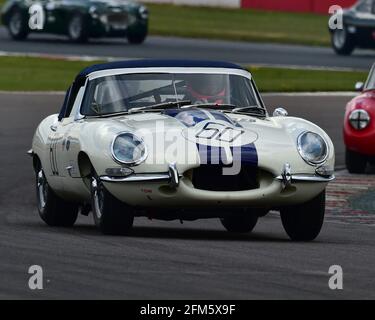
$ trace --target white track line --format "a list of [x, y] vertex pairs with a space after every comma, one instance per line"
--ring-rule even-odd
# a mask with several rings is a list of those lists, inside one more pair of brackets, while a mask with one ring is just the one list
[[66, 93], [63, 91], [0, 91], [0, 94], [3, 95], [45, 95], [49, 96], [58, 95], [63, 95]]
[[237, 64], [249, 66], [251, 70], [251, 68], [263, 67], [276, 68], [288, 69], [301, 70], [322, 71], [333, 71], [352, 72], [362, 72], [366, 71], [364, 69], [360, 69], [345, 67], [326, 67], [322, 66], [302, 65], [295, 65], [273, 64], [267, 64], [255, 63], [248, 62], [250, 63], [239, 63]]
[[271, 93], [263, 93], [260, 95], [265, 96], [280, 96], [301, 97], [308, 97], [313, 96], [311, 97], [318, 96], [316, 97], [325, 96], [331, 96], [335, 97], [336, 96], [340, 97], [342, 96], [347, 97], [345, 96], [352, 97], [358, 95], [358, 92], [275, 92]]
[[95, 61], [106, 61], [111, 62], [109, 61], [128, 60], [136, 60], [135, 58], [119, 57], [99, 56], [77, 55], [56, 54], [38, 53], [30, 53], [16, 52], [0, 51], [0, 56], [5, 57], [22, 57], [43, 58], [54, 59], [58, 60], [77, 61], [88, 61], [86, 62]]

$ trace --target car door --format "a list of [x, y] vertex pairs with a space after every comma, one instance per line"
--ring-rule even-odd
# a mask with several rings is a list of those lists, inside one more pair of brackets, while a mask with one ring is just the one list
[[78, 160], [81, 149], [81, 145], [80, 141], [82, 132], [82, 127], [85, 122], [83, 119], [77, 119], [76, 115], [82, 101], [84, 93], [84, 87], [81, 87], [77, 94], [71, 111], [69, 115], [62, 119], [60, 127], [61, 141], [61, 147], [58, 145], [60, 160], [59, 159], [60, 170], [64, 171], [61, 176], [64, 189], [64, 192], [68, 194], [70, 198], [74, 198], [81, 199], [89, 196], [88, 189], [84, 183], [80, 173]]
[[61, 164], [60, 151], [63, 139], [63, 136], [61, 128], [61, 124], [56, 117], [55, 123], [52, 123], [49, 129], [50, 131], [48, 135], [47, 142], [47, 154], [46, 161], [49, 163], [44, 165], [44, 173], [48, 176], [48, 180], [51, 186], [53, 186], [54, 190], [59, 191], [63, 191], [63, 173], [61, 170]]
[[66, 1], [58, 0], [43, 0], [43, 6], [45, 11], [46, 21], [45, 28], [46, 32], [54, 33], [57, 34], [61, 34], [65, 33], [66, 29]]
[[63, 104], [59, 114], [49, 128], [50, 130], [47, 141], [48, 154], [47, 159], [49, 163], [49, 170], [47, 173], [56, 189], [63, 191], [63, 180], [67, 175], [67, 168], [66, 161], [65, 157], [67, 141], [67, 137], [71, 128], [70, 124], [72, 122], [67, 115], [71, 99], [72, 86], [70, 86], [66, 93]]
[[67, 176], [68, 172], [67, 173], [66, 153], [69, 149], [70, 145], [70, 140], [68, 139], [71, 128], [71, 123], [69, 118], [65, 118], [51, 126], [51, 132], [49, 139], [49, 144], [50, 156], [49, 156], [51, 168], [51, 174], [58, 177], [63, 178]]

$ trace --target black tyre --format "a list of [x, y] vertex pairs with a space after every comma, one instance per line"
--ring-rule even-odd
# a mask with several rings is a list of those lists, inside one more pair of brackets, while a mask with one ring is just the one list
[[367, 160], [367, 158], [363, 155], [353, 151], [346, 149], [346, 166], [349, 173], [364, 173], [366, 168]]
[[38, 207], [39, 214], [42, 219], [46, 224], [50, 226], [63, 227], [72, 227], [77, 219], [79, 207], [77, 204], [71, 203], [66, 201], [57, 196], [48, 184], [46, 178], [42, 169], [39, 169], [36, 174], [36, 187]]
[[355, 36], [349, 33], [346, 27], [342, 28], [344, 29], [336, 29], [332, 31], [331, 36], [331, 40], [332, 46], [335, 52], [339, 55], [349, 55], [352, 53], [356, 46]]
[[131, 31], [127, 34], [127, 38], [129, 42], [129, 43], [134, 44], [142, 44], [145, 40], [147, 36], [147, 31], [137, 32]]
[[308, 202], [299, 205], [282, 208], [280, 211], [281, 218], [283, 226], [290, 239], [294, 241], [313, 241], [319, 234], [323, 224], [325, 212], [325, 191], [324, 191]]
[[221, 222], [227, 231], [235, 233], [248, 233], [252, 231], [257, 223], [258, 219], [258, 215], [254, 214], [250, 212], [246, 213], [237, 214], [233, 214], [233, 216], [228, 216], [221, 219]]
[[91, 187], [92, 210], [94, 218], [94, 221], [99, 230], [104, 234], [111, 235], [126, 235], [131, 231], [134, 219], [134, 212], [132, 208], [120, 201], [107, 191], [100, 179], [95, 174], [92, 178]]
[[68, 24], [67, 28], [67, 32], [69, 37], [72, 42], [81, 43], [87, 42], [88, 38], [88, 30], [85, 18], [82, 14], [77, 13], [73, 15]]
[[24, 40], [28, 35], [29, 31], [28, 22], [26, 18], [19, 9], [14, 9], [10, 14], [7, 25], [8, 30], [11, 37], [16, 40]]

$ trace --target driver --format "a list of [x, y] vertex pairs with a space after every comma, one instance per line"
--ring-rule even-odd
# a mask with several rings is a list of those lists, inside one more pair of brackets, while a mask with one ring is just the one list
[[227, 90], [226, 85], [226, 79], [225, 75], [207, 74], [191, 74], [186, 81], [187, 85], [186, 87], [187, 93], [184, 100], [190, 100], [194, 104], [222, 104], [226, 103]]

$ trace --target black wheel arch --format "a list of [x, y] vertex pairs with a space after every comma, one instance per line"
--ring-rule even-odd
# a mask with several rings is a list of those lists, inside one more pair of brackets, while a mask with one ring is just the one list
[[32, 162], [34, 171], [37, 173], [42, 167], [42, 164], [40, 158], [37, 154], [33, 154]]
[[29, 18], [27, 16], [27, 12], [24, 7], [23, 9], [18, 3], [14, 3], [3, 15], [2, 17], [2, 21], [5, 26], [7, 26], [9, 25], [9, 21], [12, 14], [14, 12], [18, 10], [22, 13], [22, 14], [25, 19]]
[[79, 172], [82, 179], [84, 183], [88, 189], [89, 191], [91, 188], [91, 179], [90, 181], [91, 176], [95, 170], [95, 168], [89, 156], [86, 152], [82, 151], [80, 151], [78, 155], [78, 160], [77, 158]]

